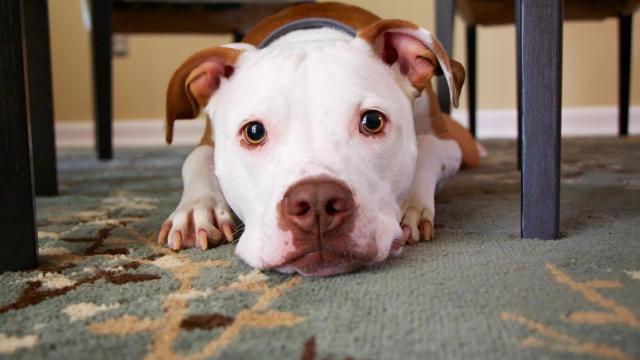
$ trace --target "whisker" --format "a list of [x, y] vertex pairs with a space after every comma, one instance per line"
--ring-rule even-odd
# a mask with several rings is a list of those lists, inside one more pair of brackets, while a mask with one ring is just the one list
[[234, 237], [234, 242], [238, 241], [235, 239], [244, 231], [245, 227], [244, 223], [242, 223], [236, 227], [232, 234], [233, 239]]

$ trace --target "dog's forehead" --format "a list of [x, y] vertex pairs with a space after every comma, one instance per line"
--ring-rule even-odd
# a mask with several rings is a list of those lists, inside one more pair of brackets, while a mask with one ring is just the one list
[[[240, 121], [253, 117], [270, 116], [281, 122], [292, 117], [309, 116], [315, 114], [322, 116], [330, 115], [342, 116], [341, 112], [352, 111], [358, 106], [381, 106], [392, 101], [393, 96], [389, 96], [398, 85], [392, 71], [374, 55], [372, 51], [357, 41], [353, 40], [315, 46], [295, 48], [291, 47], [280, 47], [249, 51], [242, 56], [232, 77], [214, 99], [213, 108], [225, 107], [225, 116]], [[226, 107], [227, 103], [235, 105]]]

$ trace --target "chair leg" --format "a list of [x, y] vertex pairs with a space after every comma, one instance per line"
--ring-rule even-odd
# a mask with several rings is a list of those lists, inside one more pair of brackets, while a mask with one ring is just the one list
[[38, 99], [30, 102], [30, 117], [35, 189], [36, 195], [57, 195], [58, 191], [53, 107], [49, 31], [47, 0], [32, 0], [23, 2], [24, 9], [26, 57], [27, 76], [28, 80], [29, 99]]
[[619, 18], [619, 136], [629, 136], [629, 109], [630, 89], [631, 67], [632, 19], [632, 15], [620, 15]]
[[560, 154], [562, 53], [562, 40], [563, 10], [562, 1], [554, 0], [539, 0], [535, 1], [519, 0], [518, 5], [520, 13], [518, 19], [518, 47], [521, 51], [523, 151], [521, 181], [522, 190], [521, 235], [525, 238], [556, 239], [559, 233]]
[[245, 34], [243, 31], [237, 30], [232, 33], [233, 38], [233, 42], [236, 43], [242, 42], [243, 38], [244, 38]]
[[111, 55], [112, 51], [111, 34], [111, 24], [112, 0], [91, 0], [92, 46], [94, 90], [94, 108], [96, 148], [99, 160], [113, 159], [112, 134], [112, 62]]
[[514, 17], [516, 25], [516, 69], [517, 73], [516, 77], [517, 85], [517, 154], [517, 168], [520, 172], [522, 168], [522, 61], [521, 32], [521, 26], [517, 25], [521, 23], [520, 12], [520, 0], [515, 0], [514, 12], [515, 11]]
[[21, 0], [1, 0], [0, 5], [0, 55], [2, 71], [0, 71], [0, 157], [0, 182], [0, 226], [2, 230], [2, 237], [0, 241], [0, 271], [13, 271], [34, 268], [37, 264], [37, 244], [30, 144], [26, 89], [24, 74], [21, 20]]
[[[437, 18], [436, 25], [436, 36], [443, 45], [448, 53], [452, 55], [453, 47], [453, 36], [454, 22], [455, 0], [436, 0], [436, 14]], [[439, 104], [442, 111], [448, 113], [450, 112], [451, 99], [449, 97], [449, 92], [446, 80], [440, 77], [437, 82]]]
[[477, 56], [476, 43], [477, 39], [476, 32], [476, 26], [473, 24], [467, 26], [466, 30], [467, 50], [467, 86], [469, 96], [468, 101], [469, 127], [470, 132], [475, 139], [477, 134], [476, 125], [476, 115], [477, 111], [476, 102], [476, 73], [477, 68], [476, 65]]

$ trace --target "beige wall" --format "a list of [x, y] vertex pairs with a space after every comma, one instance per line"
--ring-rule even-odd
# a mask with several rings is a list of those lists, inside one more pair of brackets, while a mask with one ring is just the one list
[[[114, 115], [117, 120], [162, 118], [164, 114], [164, 95], [167, 82], [173, 71], [189, 54], [201, 48], [230, 41], [227, 36], [138, 35], [130, 37], [128, 58], [114, 58]], [[617, 22], [612, 19], [601, 22], [567, 23], [564, 36], [564, 49], [563, 106], [612, 106], [617, 104]], [[80, 0], [50, 0], [50, 12], [55, 112], [57, 121], [84, 121], [92, 119], [92, 110], [89, 35], [82, 24], [80, 13]], [[513, 26], [480, 28], [478, 32], [479, 63], [478, 82], [479, 108], [514, 108], [516, 103], [515, 88], [515, 69], [514, 30]], [[349, 0], [344, 2], [359, 5], [387, 18], [402, 18], [415, 22], [434, 31], [434, 0]], [[634, 16], [633, 53], [632, 103], [640, 106], [640, 15]], [[458, 19], [456, 26], [454, 57], [465, 64], [463, 23]], [[462, 108], [466, 107], [466, 92], [462, 97]]]

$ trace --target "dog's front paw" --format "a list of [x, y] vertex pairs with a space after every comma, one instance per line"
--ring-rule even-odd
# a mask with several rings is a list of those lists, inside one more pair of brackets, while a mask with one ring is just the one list
[[417, 243], [421, 240], [428, 241], [432, 240], [434, 236], [433, 227], [433, 212], [426, 208], [415, 206], [410, 206], [406, 211], [404, 215], [403, 222], [404, 225], [409, 227], [411, 232], [409, 237], [407, 243], [412, 245]]
[[158, 238], [159, 243], [168, 245], [171, 249], [178, 250], [182, 248], [195, 247], [199, 247], [204, 250], [211, 246], [216, 246], [221, 244], [225, 239], [229, 242], [233, 240], [233, 235], [235, 226], [229, 209], [224, 203], [220, 204], [213, 200], [203, 200], [201, 199], [180, 204], [177, 208], [162, 225]]

